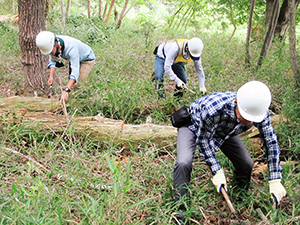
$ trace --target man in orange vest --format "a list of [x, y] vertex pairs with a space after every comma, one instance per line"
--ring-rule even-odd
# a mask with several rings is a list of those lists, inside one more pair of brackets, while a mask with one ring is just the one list
[[156, 88], [158, 92], [159, 98], [165, 98], [165, 94], [163, 82], [164, 82], [164, 71], [168, 75], [170, 79], [176, 82], [176, 85], [174, 95], [176, 97], [182, 97], [183, 93], [182, 89], [187, 82], [186, 72], [184, 65], [191, 61], [195, 61], [194, 62], [195, 69], [198, 77], [200, 90], [202, 93], [206, 93], [205, 82], [205, 75], [203, 70], [201, 58], [201, 54], [203, 49], [203, 43], [200, 38], [195, 37], [191, 39], [179, 39], [165, 43], [161, 44], [155, 49], [154, 54], [156, 55], [155, 62], [155, 76]]

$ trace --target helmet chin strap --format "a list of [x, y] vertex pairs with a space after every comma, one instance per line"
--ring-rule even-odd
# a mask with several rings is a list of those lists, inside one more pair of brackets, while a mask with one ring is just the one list
[[61, 52], [61, 46], [60, 42], [58, 38], [55, 38], [55, 42], [56, 42], [58, 43], [53, 46], [56, 47], [56, 51], [55, 56], [58, 57], [60, 56]]

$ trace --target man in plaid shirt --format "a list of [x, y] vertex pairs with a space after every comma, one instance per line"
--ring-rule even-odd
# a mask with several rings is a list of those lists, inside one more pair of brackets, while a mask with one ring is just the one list
[[[269, 168], [269, 183], [270, 191], [277, 205], [287, 192], [281, 183], [282, 175], [281, 176], [282, 169], [279, 158], [280, 150], [274, 130], [271, 124], [268, 108], [271, 102], [271, 94], [269, 88], [261, 82], [257, 81], [250, 81], [244, 85], [236, 92], [219, 92], [208, 95], [193, 101], [190, 106], [191, 123], [178, 129], [177, 144], [177, 158], [174, 167], [174, 177], [175, 199], [177, 201], [181, 198], [184, 200], [188, 199], [188, 189], [192, 168], [193, 157], [197, 145], [205, 161], [210, 168], [213, 175], [212, 181], [219, 193], [223, 187], [227, 190], [225, 176], [214, 151], [220, 149], [228, 157], [235, 167], [235, 180], [240, 188], [248, 189], [253, 165], [253, 161], [245, 146], [238, 135], [246, 131], [253, 126], [258, 128], [262, 142], [266, 150], [267, 161]], [[181, 203], [180, 210], [184, 210], [185, 206]]]

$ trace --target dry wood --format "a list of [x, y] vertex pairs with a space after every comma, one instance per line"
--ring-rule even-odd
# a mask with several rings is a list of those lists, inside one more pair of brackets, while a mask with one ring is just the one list
[[[79, 136], [90, 134], [91, 141], [99, 142], [99, 141], [117, 144], [124, 144], [124, 147], [131, 145], [135, 146], [153, 144], [157, 147], [173, 148], [176, 142], [177, 132], [177, 128], [169, 126], [156, 125], [150, 122], [138, 125], [124, 124], [124, 121], [105, 118], [100, 116], [82, 117], [73, 116], [72, 119], [72, 125], [75, 130], [75, 134]], [[69, 116], [59, 115], [52, 112], [64, 108], [57, 99], [42, 98], [36, 97], [14, 97], [12, 98], [8, 98], [0, 99], [0, 118], [8, 120], [17, 118], [18, 120], [28, 124], [32, 129], [41, 130], [46, 128], [59, 137], [64, 129], [70, 125], [70, 121]]]
[[42, 169], [47, 172], [50, 173], [51, 171], [49, 170], [44, 166], [35, 160], [30, 157], [23, 154], [17, 151], [10, 148], [2, 147], [2, 149], [13, 153], [23, 158], [26, 158], [27, 159]]
[[263, 213], [260, 208], [258, 208], [254, 211], [256, 211], [263, 222], [268, 222], [267, 224], [271, 224], [269, 223], [267, 218]]
[[[4, 150], [15, 154], [30, 161], [34, 164], [36, 165], [43, 170], [48, 173], [54, 173], [52, 172], [40, 163], [35, 160], [32, 158], [17, 151], [10, 148], [2, 147], [0, 147]], [[88, 185], [92, 188], [102, 190], [111, 190], [112, 188], [112, 186], [107, 185], [95, 184], [91, 183]], [[53, 177], [51, 178], [56, 179], [62, 179], [62, 178], [70, 180], [75, 180], [71, 177], [66, 177], [66, 175], [56, 174], [55, 174], [51, 176]]]
[[[47, 129], [57, 136], [61, 136], [62, 130], [66, 131], [67, 126], [68, 128], [71, 122], [75, 130], [75, 134], [79, 136], [90, 134], [91, 141], [99, 141], [117, 144], [122, 144], [121, 147], [125, 147], [129, 145], [138, 146], [153, 145], [158, 148], [173, 149], [176, 144], [177, 134], [177, 127], [157, 125], [150, 122], [150, 119], [147, 123], [136, 125], [126, 124], [121, 120], [114, 120], [99, 116], [81, 117], [74, 116], [70, 119], [66, 110], [66, 106], [61, 104], [57, 99], [52, 98], [30, 97], [22, 97], [16, 96], [14, 97], [0, 99], [0, 118], [3, 121], [12, 119], [16, 122], [24, 122], [34, 129]], [[257, 129], [250, 129], [244, 136], [251, 137], [256, 136]], [[283, 119], [278, 116], [274, 116], [272, 119], [272, 123], [276, 124]], [[63, 110], [65, 115], [59, 115], [54, 112]]]
[[225, 200], [226, 200], [227, 204], [230, 209], [232, 213], [232, 214], [236, 216], [236, 212], [230, 200], [228, 195], [227, 194], [225, 189], [223, 188], [221, 188], [221, 191], [223, 195]]
[[194, 94], [195, 94], [197, 93], [187, 87], [187, 85], [183, 85], [183, 89], [184, 88], [190, 92]]

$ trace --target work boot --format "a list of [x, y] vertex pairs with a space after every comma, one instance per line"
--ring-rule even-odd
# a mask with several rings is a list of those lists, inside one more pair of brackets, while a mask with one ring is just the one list
[[184, 89], [179, 87], [176, 85], [173, 93], [173, 96], [177, 98], [178, 99], [182, 98], [183, 97]]
[[183, 214], [182, 213], [180, 210], [178, 210], [174, 213], [174, 217], [175, 216], [177, 220], [176, 223], [180, 222], [178, 223], [181, 225], [189, 225], [189, 221], [187, 217]]
[[166, 98], [165, 91], [163, 83], [159, 82], [156, 83], [156, 88], [158, 95], [158, 99], [164, 99]]

